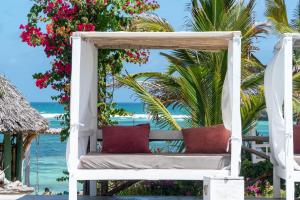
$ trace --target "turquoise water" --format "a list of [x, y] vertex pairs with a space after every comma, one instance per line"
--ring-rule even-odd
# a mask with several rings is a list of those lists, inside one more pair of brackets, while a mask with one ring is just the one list
[[[54, 193], [59, 193], [67, 191], [67, 182], [57, 182], [56, 179], [63, 176], [63, 171], [67, 169], [65, 160], [65, 156], [66, 142], [61, 142], [59, 135], [41, 135], [33, 142], [31, 146], [30, 159], [31, 157], [30, 170], [30, 180], [31, 186], [36, 188], [36, 191], [40, 193], [43, 192], [44, 188], [47, 187]], [[56, 103], [32, 103], [32, 106], [40, 112], [44, 117], [48, 119], [50, 127], [55, 128], [60, 127], [60, 121], [56, 117], [64, 112], [64, 110], [62, 106]]]
[[[68, 190], [68, 182], [57, 182], [56, 179], [63, 176], [63, 171], [66, 170], [65, 153], [66, 143], [60, 141], [60, 137], [57, 135], [40, 135], [38, 140], [34, 141], [31, 147], [30, 158], [31, 156], [31, 171], [30, 178], [31, 186], [39, 188], [38, 192], [41, 194], [46, 186], [54, 193], [61, 193]], [[147, 115], [144, 110], [143, 104], [139, 103], [119, 103], [118, 106], [135, 115], [124, 117], [115, 117], [119, 124], [126, 125], [131, 125], [150, 122]], [[50, 127], [56, 128], [60, 127], [60, 122], [56, 117], [64, 112], [63, 107], [56, 103], [32, 103], [32, 106], [38, 110], [49, 121]], [[187, 117], [181, 110], [170, 110], [174, 118], [184, 127], [184, 118]], [[262, 135], [267, 135], [268, 133], [267, 121], [260, 121], [257, 125], [257, 131]], [[158, 129], [158, 127], [153, 123], [151, 123], [151, 129]]]

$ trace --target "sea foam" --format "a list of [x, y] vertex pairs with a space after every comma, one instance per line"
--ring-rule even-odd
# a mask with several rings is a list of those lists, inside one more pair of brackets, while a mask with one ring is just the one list
[[44, 118], [49, 119], [57, 118], [61, 115], [63, 114], [61, 113], [41, 113], [41, 114]]
[[[117, 115], [112, 117], [114, 119], [119, 120], [134, 119], [147, 120], [151, 120], [152, 116], [148, 114], [132, 114], [134, 115], [129, 115], [121, 116]], [[47, 119], [54, 119], [59, 117], [63, 113], [41, 113], [42, 116]], [[183, 120], [189, 118], [189, 116], [187, 115], [179, 114], [175, 114], [171, 116], [177, 120]]]

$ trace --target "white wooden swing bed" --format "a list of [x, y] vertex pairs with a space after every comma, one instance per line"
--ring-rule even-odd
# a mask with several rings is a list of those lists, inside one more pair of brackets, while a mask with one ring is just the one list
[[[240, 32], [75, 32], [72, 36], [72, 66], [71, 89], [71, 126], [70, 135], [67, 147], [67, 159], [69, 174], [69, 200], [77, 200], [77, 180], [90, 180], [90, 196], [96, 196], [96, 180], [203, 180], [203, 176], [223, 176], [238, 177], [240, 165], [241, 143], [240, 91], [240, 78], [241, 74], [240, 70], [241, 60], [241, 39]], [[102, 139], [101, 132], [97, 127], [97, 67], [98, 49], [102, 48], [109, 49], [134, 49], [138, 48], [151, 49], [191, 49], [211, 51], [228, 50], [228, 65], [227, 72], [223, 88], [222, 101], [222, 112], [223, 122], [226, 128], [231, 131], [231, 137], [230, 141], [231, 149], [229, 156], [229, 166], [220, 169], [215, 166], [211, 169], [191, 168], [149, 168], [145, 169], [99, 168], [80, 167], [83, 158], [88, 154], [87, 151], [88, 142], [90, 142], [90, 152], [95, 152], [97, 140]], [[150, 131], [150, 141], [157, 140], [182, 140], [182, 135], [180, 131]], [[196, 156], [192, 159], [201, 159], [201, 156]], [[205, 155], [206, 158], [214, 155]], [[180, 157], [185, 158], [184, 153]]]
[[269, 132], [271, 152], [271, 160], [273, 164], [273, 170], [274, 198], [280, 198], [280, 183], [281, 179], [286, 180], [286, 200], [294, 200], [295, 192], [295, 182], [300, 182], [300, 155], [294, 154], [293, 133], [293, 105], [292, 101], [293, 97], [293, 48], [300, 48], [300, 34], [296, 33], [287, 33], [281, 35], [281, 38], [275, 47], [275, 54], [272, 60], [267, 67], [265, 74], [265, 93], [268, 116], [269, 124]]

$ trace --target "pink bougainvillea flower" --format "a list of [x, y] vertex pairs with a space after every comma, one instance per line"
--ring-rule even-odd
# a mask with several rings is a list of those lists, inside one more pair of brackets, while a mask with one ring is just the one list
[[50, 77], [50, 74], [49, 73], [45, 73], [45, 74], [41, 76], [41, 77], [36, 80], [36, 86], [41, 89], [43, 88], [47, 88], [47, 82]]
[[70, 101], [70, 97], [66, 95], [64, 95], [60, 98], [60, 102], [63, 104], [64, 104]]
[[83, 24], [78, 24], [77, 26], [77, 30], [80, 31], [95, 31], [95, 27], [94, 24], [90, 23], [81, 23]]
[[53, 34], [53, 24], [51, 23], [46, 25], [46, 29], [48, 34]]
[[28, 24], [26, 25], [20, 25], [20, 29], [24, 30], [23, 31], [20, 36], [22, 38], [22, 42], [26, 42], [29, 46], [34, 46], [34, 47], [39, 45], [44, 42], [45, 34], [42, 33], [40, 28], [37, 28]]

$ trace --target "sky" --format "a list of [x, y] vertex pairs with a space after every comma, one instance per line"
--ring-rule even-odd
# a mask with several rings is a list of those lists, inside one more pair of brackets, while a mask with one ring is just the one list
[[[35, 82], [32, 77], [33, 74], [37, 72], [43, 72], [48, 69], [50, 60], [45, 56], [42, 48], [33, 48], [22, 42], [19, 36], [21, 32], [19, 28], [20, 24], [26, 24], [27, 19], [26, 16], [32, 4], [30, 0], [10, 0], [1, 2], [0, 13], [0, 74], [4, 75], [9, 80], [17, 87], [28, 101], [33, 102], [47, 102], [51, 101], [51, 95], [55, 94], [52, 89], [45, 89], [41, 90], [35, 87]], [[164, 18], [174, 27], [176, 31], [185, 31], [184, 23], [185, 21], [185, 17], [189, 15], [186, 9], [186, 4], [191, 0], [157, 0], [161, 7], [156, 12], [160, 17]], [[126, 65], [126, 69], [130, 73], [134, 73], [144, 71], [161, 71], [165, 70], [168, 63], [166, 60], [159, 56], [159, 50], [151, 51], [150, 61], [146, 64], [141, 66], [135, 65]], [[277, 40], [276, 35], [269, 35], [265, 38], [258, 39], [258, 46], [260, 49], [255, 55], [265, 64], [271, 60], [273, 53], [273, 48]], [[120, 102], [132, 102], [136, 100], [135, 96], [127, 89], [118, 89], [114, 96], [115, 101]], [[265, 10], [264, 0], [257, 0], [255, 10], [256, 21], [261, 22], [265, 22], [264, 12]], [[289, 17], [291, 18], [298, 2], [298, 0], [286, 0]]]

